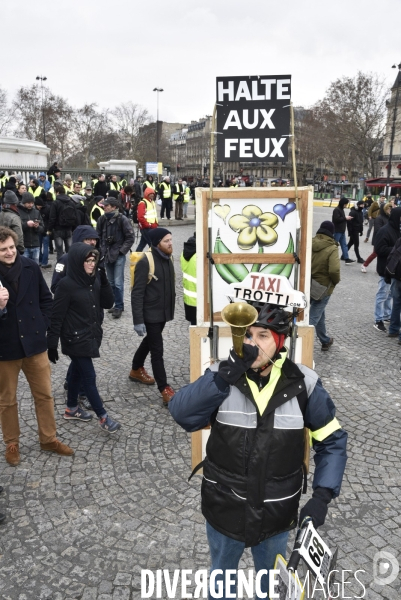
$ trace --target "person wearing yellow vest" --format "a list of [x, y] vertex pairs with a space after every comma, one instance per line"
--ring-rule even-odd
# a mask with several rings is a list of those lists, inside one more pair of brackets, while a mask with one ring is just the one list
[[86, 181], [84, 181], [82, 175], [80, 175], [74, 183], [74, 184], [79, 183], [81, 187], [82, 190], [84, 190], [86, 186]]
[[117, 177], [116, 175], [112, 175], [108, 185], [110, 191], [115, 191], [119, 192], [121, 188], [120, 184], [117, 181]]
[[43, 188], [40, 184], [40, 182], [36, 179], [32, 179], [29, 185], [29, 193], [31, 193], [34, 197], [35, 198], [39, 197], [43, 190]]
[[184, 244], [184, 248], [180, 258], [181, 266], [183, 274], [183, 295], [185, 315], [186, 320], [190, 322], [191, 325], [196, 325], [197, 297], [196, 263], [196, 231], [193, 236], [188, 239]]
[[234, 178], [231, 183], [230, 186], [230, 187], [234, 187], [234, 188], [238, 187], [238, 179], [236, 178]]
[[152, 175], [147, 175], [146, 179], [143, 184], [143, 191], [145, 191], [145, 189], [149, 187], [156, 191], [156, 186]]
[[182, 182], [182, 180], [180, 177], [177, 182], [173, 188], [173, 199], [175, 203], [175, 220], [183, 220], [183, 209], [184, 195], [185, 189]]
[[71, 175], [67, 174], [65, 177], [64, 184], [65, 194], [73, 194], [73, 184], [72, 180]]
[[142, 251], [146, 245], [152, 246], [147, 232], [159, 226], [158, 225], [157, 211], [155, 201], [155, 191], [151, 188], [146, 188], [144, 192], [144, 196], [138, 204], [137, 213], [138, 222], [141, 233], [141, 239], [136, 249], [137, 252]]
[[89, 216], [91, 224], [96, 229], [97, 222], [100, 217], [104, 214], [103, 204], [104, 198], [101, 196], [95, 196], [91, 202], [91, 204], [88, 208]]
[[185, 189], [184, 193], [183, 208], [183, 218], [186, 219], [188, 218], [188, 208], [191, 196], [191, 192], [190, 187], [185, 183], [187, 182], [183, 182], [184, 187]]
[[164, 214], [166, 214], [167, 219], [171, 219], [172, 201], [172, 193], [170, 181], [170, 177], [164, 177], [163, 181], [158, 188], [158, 192], [160, 197], [162, 201], [160, 216], [161, 219], [165, 219]]

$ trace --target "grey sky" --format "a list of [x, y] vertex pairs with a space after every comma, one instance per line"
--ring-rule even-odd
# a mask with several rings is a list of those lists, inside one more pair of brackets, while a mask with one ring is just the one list
[[160, 119], [186, 123], [212, 112], [215, 99], [215, 77], [226, 75], [261, 75], [292, 74], [292, 96], [294, 104], [308, 106], [322, 97], [330, 82], [338, 77], [355, 75], [358, 70], [376, 72], [391, 85], [397, 73], [390, 65], [401, 62], [401, 51], [396, 26], [401, 20], [401, 0], [338, 0], [332, 3], [325, 0], [152, 0], [145, 2], [126, 0], [70, 0], [56, 3], [50, 0], [2, 0], [1, 32], [2, 70], [1, 85], [12, 94], [19, 86], [34, 83], [36, 75], [45, 75], [53, 92], [66, 97], [73, 106], [94, 102], [106, 108], [131, 100], [144, 106], [156, 116], [156, 94], [152, 91], [155, 86], [165, 89], [160, 96]]

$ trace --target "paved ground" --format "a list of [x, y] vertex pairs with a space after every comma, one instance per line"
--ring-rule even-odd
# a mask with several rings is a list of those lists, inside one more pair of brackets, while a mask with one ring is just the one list
[[[62, 419], [64, 404], [63, 382], [68, 362], [63, 357], [52, 371], [59, 437], [77, 450], [72, 459], [49, 455], [39, 451], [32, 401], [25, 381], [21, 379], [19, 391], [22, 436], [21, 441], [22, 462], [18, 468], [11, 468], [0, 455], [0, 482], [6, 489], [0, 500], [0, 512], [7, 511], [8, 521], [0, 527], [0, 600], [128, 600], [140, 598], [140, 569], [207, 568], [209, 564], [204, 522], [200, 512], [200, 477], [187, 483], [190, 466], [190, 437], [172, 421], [155, 388], [132, 383], [127, 378], [133, 353], [140, 340], [133, 331], [127, 294], [126, 311], [118, 322], [106, 317], [102, 357], [96, 361], [99, 387], [110, 414], [122, 422], [123, 428], [115, 437], [106, 436], [94, 422], [88, 424], [67, 422]], [[377, 278], [371, 266], [365, 275], [356, 264], [342, 269], [342, 279], [327, 307], [329, 332], [336, 340], [329, 353], [322, 353], [316, 343], [316, 368], [336, 402], [340, 421], [349, 433], [349, 459], [341, 497], [334, 503], [322, 532], [332, 547], [339, 545], [339, 569], [364, 569], [367, 574], [358, 576], [367, 586], [366, 599], [400, 598], [400, 579], [385, 587], [372, 583], [373, 556], [381, 549], [397, 556], [401, 546], [400, 475], [400, 349], [396, 341], [373, 329], [373, 304]], [[179, 258], [183, 243], [193, 233], [193, 224], [173, 228], [178, 297], [176, 317], [165, 329], [165, 355], [170, 384], [177, 389], [189, 380], [189, 344], [182, 300]], [[348, 573], [350, 583], [340, 597], [362, 596], [362, 589]], [[315, 225], [330, 216], [330, 209], [315, 208]], [[364, 258], [372, 246], [361, 243]], [[241, 566], [251, 565], [248, 551]]]

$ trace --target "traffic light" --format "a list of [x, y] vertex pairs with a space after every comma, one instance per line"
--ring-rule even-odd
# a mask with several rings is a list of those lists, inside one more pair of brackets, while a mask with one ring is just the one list
[[171, 166], [169, 165], [165, 165], [165, 169], [168, 171], [170, 171], [171, 170]]

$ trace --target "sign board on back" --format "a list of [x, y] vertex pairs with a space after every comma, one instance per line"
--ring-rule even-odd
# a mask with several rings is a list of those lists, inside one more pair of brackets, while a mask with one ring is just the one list
[[146, 162], [146, 174], [158, 174], [158, 163], [156, 162]]
[[288, 144], [290, 124], [291, 76], [286, 75], [271, 76], [216, 77], [217, 93], [217, 160], [224, 162], [230, 161], [247, 162], [264, 162], [272, 160], [276, 162], [286, 162], [288, 158]]

